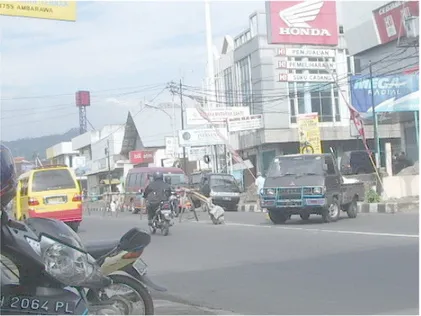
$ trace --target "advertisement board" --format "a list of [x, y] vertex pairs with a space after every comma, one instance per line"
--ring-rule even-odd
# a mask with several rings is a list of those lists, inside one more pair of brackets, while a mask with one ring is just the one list
[[[214, 123], [225, 123], [228, 118], [235, 117], [239, 117], [249, 115], [250, 113], [249, 107], [228, 107], [230, 108], [212, 109], [203, 109], [208, 118]], [[210, 124], [199, 112], [196, 108], [186, 108], [185, 111], [186, 111], [187, 125], [199, 125]]]
[[338, 42], [338, 29], [336, 9], [336, 1], [307, 0], [305, 1], [266, 1], [266, 8], [268, 39], [268, 44], [297, 44], [320, 45], [337, 46]]
[[210, 147], [191, 147], [189, 148], [188, 149], [188, 157], [189, 161], [196, 161], [203, 160], [203, 157], [206, 155], [211, 155], [211, 152]]
[[334, 78], [329, 74], [279, 74], [279, 81], [282, 82], [333, 82]]
[[399, 31], [401, 37], [406, 35], [406, 30], [404, 26], [402, 17], [419, 16], [419, 1], [395, 1], [387, 4], [373, 11], [373, 16], [379, 40], [379, 44], [383, 44], [388, 43], [395, 40], [399, 38]]
[[90, 106], [90, 92], [88, 91], [77, 91], [75, 95], [76, 102], [76, 106]]
[[228, 128], [229, 132], [234, 132], [250, 130], [254, 130], [263, 128], [263, 116], [260, 114], [256, 114], [258, 115], [253, 115], [245, 116], [237, 118], [231, 118], [227, 120], [228, 124]]
[[180, 150], [178, 142], [178, 137], [165, 137], [165, 155], [171, 157], [178, 156], [178, 155], [180, 152]]
[[279, 48], [281, 49], [277, 49], [277, 56], [294, 57], [300, 57], [321, 58], [335, 58], [336, 54], [336, 50], [334, 49], [330, 49], [310, 48]]
[[227, 137], [227, 133], [226, 129], [222, 128], [216, 129], [199, 129], [179, 130], [179, 145], [183, 147], [204, 146], [216, 145], [220, 145], [225, 144], [225, 140]]
[[76, 21], [76, 1], [0, 1], [0, 15], [11, 16], [35, 18], [54, 20], [69, 21]]
[[145, 163], [153, 163], [154, 161], [154, 152], [152, 151], [132, 151], [129, 153], [129, 157], [130, 163], [135, 165]]
[[300, 153], [305, 154], [321, 154], [322, 152], [320, 132], [319, 124], [318, 113], [310, 113], [308, 114], [303, 114], [297, 115], [297, 119], [298, 131], [300, 147]]
[[[374, 104], [376, 111], [380, 113], [391, 112], [419, 111], [419, 76], [416, 74], [400, 74], [398, 75], [376, 77], [372, 79], [374, 95]], [[351, 100], [352, 104], [357, 111], [361, 113], [372, 112], [372, 99], [370, 79], [365, 76], [358, 75], [351, 77]]]
[[311, 70], [321, 70], [332, 69], [336, 69], [336, 67], [335, 63], [331, 62], [326, 62], [306, 61], [278, 61], [278, 68], [283, 69], [290, 69]]

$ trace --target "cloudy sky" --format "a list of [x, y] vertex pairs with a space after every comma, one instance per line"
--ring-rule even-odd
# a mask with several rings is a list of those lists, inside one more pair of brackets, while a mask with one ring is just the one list
[[[78, 2], [77, 22], [68, 22], [0, 16], [1, 36], [1, 139], [6, 140], [64, 132], [78, 125], [78, 112], [74, 104], [74, 92], [83, 89], [92, 91], [91, 106], [88, 110], [88, 119], [96, 129], [105, 124], [125, 122], [128, 107], [137, 107], [140, 101], [150, 100], [161, 91], [167, 82], [184, 77], [186, 84], [200, 86], [206, 63], [205, 15], [203, 2], [156, 1], [152, 2], [99, 2]], [[264, 9], [264, 1], [224, 2], [212, 3], [212, 26], [215, 45], [221, 46], [223, 35], [236, 35], [248, 26], [248, 16], [255, 10]], [[155, 102], [170, 101], [169, 93], [163, 93]]]
[[[77, 2], [77, 22], [64, 22], [48, 20], [0, 16], [1, 82], [1, 139], [7, 140], [61, 133], [78, 126], [78, 111], [74, 104], [74, 95], [76, 90], [91, 90], [91, 106], [88, 110], [88, 119], [96, 129], [106, 124], [124, 123], [129, 108], [138, 108], [141, 101], [151, 101], [168, 82], [183, 77], [186, 84], [201, 87], [206, 65], [206, 50], [204, 5], [202, 1], [154, 1], [152, 2], [141, 1], [123, 2], [98, 1], [94, 2]], [[211, 5], [212, 26], [214, 43], [220, 51], [223, 35], [236, 35], [248, 27], [248, 17], [254, 11], [264, 11], [264, 1], [213, 1]], [[358, 2], [355, 10], [371, 10], [382, 3], [374, 1]], [[155, 103], [171, 101], [170, 93], [163, 93], [156, 99]], [[339, 11], [339, 21], [343, 20]]]

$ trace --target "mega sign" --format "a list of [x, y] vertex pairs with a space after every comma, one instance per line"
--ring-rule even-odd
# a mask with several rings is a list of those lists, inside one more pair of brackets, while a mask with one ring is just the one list
[[[410, 75], [398, 75], [379, 77], [373, 78], [374, 105], [377, 112], [393, 112], [412, 111], [419, 110], [419, 77], [415, 74]], [[351, 79], [351, 100], [354, 107], [359, 113], [371, 112], [372, 104], [372, 96], [370, 83], [370, 79], [363, 76], [353, 76]]]
[[308, 0], [304, 1], [270, 1], [266, 2], [266, 8], [268, 27], [268, 42], [272, 44], [299, 44], [322, 45], [329, 45], [336, 46], [338, 43], [338, 29], [336, 11], [336, 1]]
[[412, 16], [419, 16], [419, 1], [394, 1], [383, 6], [373, 11], [374, 18], [380, 44], [384, 44], [396, 40], [399, 36], [399, 31], [401, 36], [406, 36], [406, 31], [402, 17], [406, 18]]
[[129, 159], [131, 164], [135, 164], [148, 163], [153, 163], [154, 161], [154, 152], [152, 151], [131, 151], [129, 154]]

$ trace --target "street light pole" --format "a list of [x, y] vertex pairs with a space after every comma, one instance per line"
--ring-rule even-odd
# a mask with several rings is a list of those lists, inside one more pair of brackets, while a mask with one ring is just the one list
[[[183, 99], [183, 93], [182, 80], [181, 78], [179, 83], [180, 95], [180, 102], [181, 120], [181, 129], [184, 130], [185, 128], [184, 118]], [[183, 153], [183, 168], [185, 173], [187, 173], [187, 163], [186, 154], [186, 150], [185, 146], [182, 147]]]
[[369, 62], [369, 69], [370, 79], [371, 99], [372, 109], [373, 129], [374, 134], [373, 136], [375, 145], [376, 161], [376, 168], [379, 168], [380, 164], [380, 150], [378, 132], [378, 126], [377, 115], [374, 102], [374, 90], [373, 83], [372, 64], [370, 60]]

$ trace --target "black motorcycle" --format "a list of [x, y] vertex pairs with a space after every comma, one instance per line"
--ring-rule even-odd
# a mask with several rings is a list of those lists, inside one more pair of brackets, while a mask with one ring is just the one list
[[[132, 300], [137, 298], [128, 298], [123, 295], [104, 296], [104, 289], [115, 283], [126, 284], [135, 289], [145, 302], [145, 314], [153, 314], [153, 303], [148, 290], [140, 281], [158, 289], [146, 276], [144, 271], [140, 270], [138, 265], [123, 265], [126, 275], [115, 275], [105, 276], [101, 269], [108, 257], [120, 254], [124, 260], [124, 253], [132, 259], [138, 258], [150, 240], [149, 234], [132, 229], [121, 238], [120, 242], [88, 246], [90, 254], [82, 244], [78, 235], [62, 222], [50, 219], [40, 218], [29, 218], [23, 223], [10, 220], [5, 212], [1, 213], [1, 239], [2, 245], [1, 254], [9, 259], [16, 265], [19, 276], [2, 261], [1, 314], [9, 315], [22, 314], [112, 314], [119, 315], [132, 313]], [[11, 274], [19, 279], [19, 285], [11, 280]]]
[[171, 209], [171, 205], [169, 201], [162, 201], [159, 205], [152, 220], [152, 224], [149, 226], [152, 234], [155, 234], [157, 229], [160, 229], [162, 234], [166, 237], [169, 233], [169, 228], [174, 224], [172, 223], [173, 217], [173, 212]]

